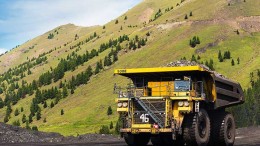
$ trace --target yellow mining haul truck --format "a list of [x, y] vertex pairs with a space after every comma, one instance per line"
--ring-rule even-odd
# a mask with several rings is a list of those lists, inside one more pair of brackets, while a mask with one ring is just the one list
[[229, 146], [234, 144], [235, 136], [235, 125], [233, 115], [225, 111], [225, 108], [239, 104], [244, 103], [244, 97], [242, 89], [239, 83], [227, 79], [215, 72], [206, 69], [199, 65], [193, 66], [164, 67], [156, 68], [117, 69], [113, 73], [130, 78], [130, 82], [125, 88], [114, 85], [114, 92], [118, 94], [118, 98], [116, 98], [117, 108], [122, 122], [120, 131], [126, 142], [130, 146], [136, 146], [147, 145], [150, 139], [154, 146], [179, 145], [203, 146], [210, 145], [215, 145], [220, 146], [225, 145]]

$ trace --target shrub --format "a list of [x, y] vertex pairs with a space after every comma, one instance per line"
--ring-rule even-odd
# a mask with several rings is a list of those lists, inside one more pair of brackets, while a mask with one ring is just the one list
[[99, 131], [100, 134], [109, 134], [109, 130], [108, 126], [104, 125], [102, 125]]
[[32, 129], [34, 131], [38, 131], [38, 130], [37, 126], [33, 126]]

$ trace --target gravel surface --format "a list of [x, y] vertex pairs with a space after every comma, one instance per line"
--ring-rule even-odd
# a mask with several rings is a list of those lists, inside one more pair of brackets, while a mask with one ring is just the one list
[[211, 71], [210, 68], [203, 64], [200, 64], [194, 61], [180, 60], [172, 62], [171, 62], [167, 64], [166, 63], [166, 67], [172, 67], [187, 66], [194, 66], [198, 65], [206, 70]]
[[[65, 137], [57, 133], [49, 133], [34, 131], [27, 130], [23, 128], [18, 127], [4, 124], [5, 123], [0, 123], [0, 146], [127, 146], [122, 138], [117, 137], [112, 135], [94, 134], [89, 134], [81, 135], [77, 137]], [[236, 137], [235, 146], [260, 146], [260, 127], [248, 127], [246, 128], [238, 128], [236, 131]], [[153, 145], [149, 143], [149, 146]]]
[[65, 137], [57, 133], [49, 133], [36, 131], [28, 130], [24, 128], [19, 127], [5, 124], [4, 123], [0, 123], [0, 146], [4, 143], [10, 143], [8, 144], [15, 143], [64, 143], [78, 143], [91, 142], [95, 142], [110, 141], [108, 142], [118, 141], [119, 137], [118, 136], [101, 134], [87, 134], [74, 137], [73, 136]]

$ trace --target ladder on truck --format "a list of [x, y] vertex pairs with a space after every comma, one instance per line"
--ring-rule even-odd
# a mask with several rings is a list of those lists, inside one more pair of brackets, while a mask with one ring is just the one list
[[[149, 115], [158, 125], [161, 129], [162, 128], [164, 127], [164, 123], [153, 111], [157, 110], [156, 109], [152, 104], [148, 104], [151, 105], [150, 107], [141, 99], [137, 97], [134, 97], [134, 98], [138, 103]], [[151, 109], [152, 107], [153, 109], [153, 110]]]

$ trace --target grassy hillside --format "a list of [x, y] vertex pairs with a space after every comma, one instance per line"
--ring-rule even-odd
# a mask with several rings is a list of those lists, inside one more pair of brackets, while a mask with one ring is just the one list
[[[24, 79], [28, 84], [38, 79], [41, 74], [50, 71], [57, 66], [61, 59], [72, 53], [81, 55], [93, 49], [99, 50], [101, 44], [109, 42], [110, 38], [114, 40], [123, 35], [128, 35], [130, 41], [125, 41], [120, 44], [123, 48], [118, 54], [118, 60], [110, 66], [106, 67], [99, 73], [91, 77], [87, 84], [84, 84], [77, 87], [74, 94], [69, 93], [68, 97], [62, 99], [52, 108], [49, 106], [54, 99], [47, 99], [48, 107], [44, 109], [40, 103], [41, 110], [41, 120], [34, 119], [30, 125], [37, 125], [40, 130], [58, 132], [65, 135], [73, 135], [98, 132], [101, 125], [109, 125], [111, 121], [115, 124], [117, 119], [116, 106], [114, 102], [115, 96], [112, 91], [114, 83], [125, 84], [127, 80], [118, 76], [113, 76], [113, 70], [116, 68], [127, 68], [163, 66], [169, 62], [185, 57], [190, 60], [193, 55], [201, 57], [200, 62], [205, 62], [213, 59], [215, 70], [234, 80], [240, 82], [245, 89], [249, 86], [249, 73], [259, 68], [260, 59], [259, 55], [260, 37], [260, 12], [259, 8], [260, 4], [260, 0], [228, 0], [213, 0], [210, 2], [207, 0], [186, 0], [182, 3], [181, 0], [165, 0], [161, 1], [153, 0], [145, 0], [124, 14], [108, 23], [103, 26], [86, 27], [80, 27], [70, 24], [58, 27], [40, 36], [25, 43], [0, 57], [1, 73], [22, 63], [31, 60], [41, 54], [46, 53], [47, 61], [35, 66], [29, 70], [33, 73], [17, 81], [20, 86]], [[49, 85], [39, 87], [40, 90], [49, 89], [52, 87], [59, 86], [60, 81], [67, 83], [72, 77], [81, 72], [86, 70], [89, 65], [95, 70], [96, 63], [105, 58], [112, 49], [112, 46], [97, 56], [78, 66], [72, 71], [67, 71], [62, 79]], [[23, 113], [28, 117], [32, 100], [35, 96], [35, 92], [31, 96], [27, 95], [12, 106], [12, 112], [8, 123], [12, 124], [14, 121], [21, 120]], [[129, 43], [136, 35], [140, 38], [147, 38], [146, 45], [136, 50], [129, 49]], [[233, 58], [218, 62], [218, 51], [221, 50], [222, 54], [226, 51], [230, 51]], [[189, 42], [194, 36], [198, 36], [201, 43], [194, 48], [189, 46]], [[71, 49], [71, 47], [93, 36], [94, 32], [98, 36], [78, 47]], [[3, 122], [7, 107], [0, 109], [0, 120]], [[17, 116], [13, 115], [16, 108], [20, 109], [22, 106], [25, 110]], [[106, 116], [108, 106], [112, 106], [113, 111], [112, 115]], [[5, 86], [9, 87], [11, 82], [4, 80], [3, 82]], [[48, 39], [49, 34], [54, 34], [53, 39]], [[235, 65], [231, 67], [231, 59], [235, 61]], [[59, 114], [62, 108], [64, 111], [64, 115]], [[0, 97], [5, 99], [5, 92]], [[237, 58], [241, 60], [237, 65]], [[188, 19], [184, 19], [187, 14]], [[20, 75], [14, 77], [20, 78]], [[46, 118], [46, 122], [42, 121]]]

